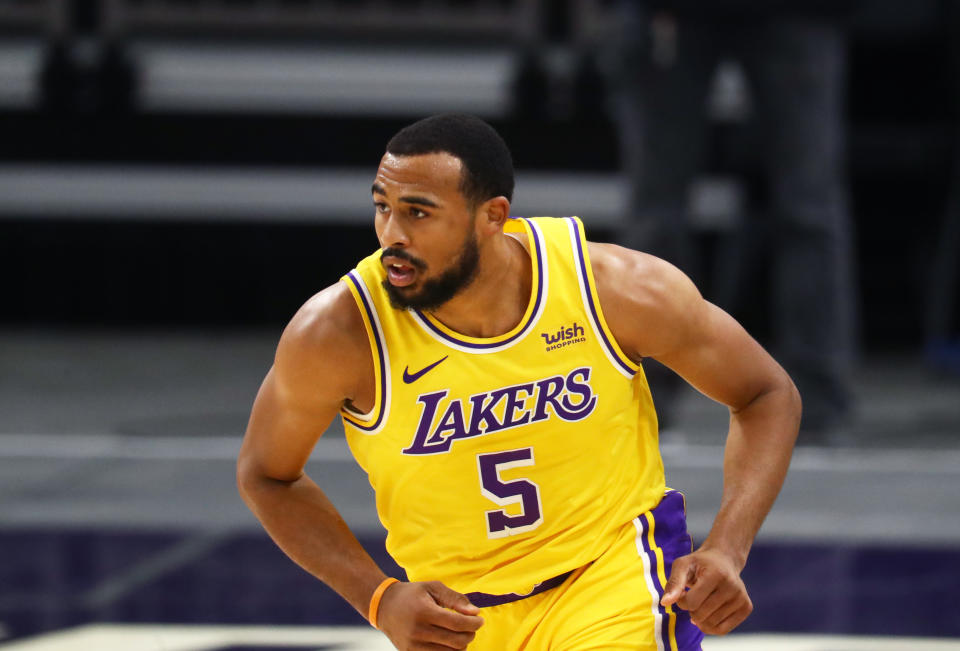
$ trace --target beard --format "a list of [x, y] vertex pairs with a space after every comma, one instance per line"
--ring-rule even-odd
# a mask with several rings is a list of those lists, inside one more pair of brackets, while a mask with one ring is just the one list
[[[476, 234], [471, 230], [455, 261], [437, 277], [424, 281], [418, 291], [408, 291], [404, 288], [395, 287], [386, 278], [382, 283], [392, 306], [397, 309], [431, 310], [438, 308], [468, 286], [475, 278], [479, 261], [479, 250]], [[390, 255], [402, 258], [414, 266], [421, 272], [427, 268], [423, 261], [410, 256], [404, 251], [393, 248], [387, 248], [382, 255]]]

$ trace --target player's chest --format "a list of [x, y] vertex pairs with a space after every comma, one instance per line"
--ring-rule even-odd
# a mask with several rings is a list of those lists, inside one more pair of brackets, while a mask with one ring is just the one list
[[547, 350], [548, 345], [530, 340], [531, 345], [519, 347], [510, 354], [498, 353], [481, 355], [434, 349], [400, 356], [390, 372], [390, 404], [384, 432], [391, 448], [403, 456], [435, 455], [448, 452], [455, 447], [477, 447], [495, 438], [501, 446], [503, 441], [517, 437], [526, 438], [555, 423], [576, 423], [589, 417], [596, 407], [598, 394], [596, 362], [585, 341]]

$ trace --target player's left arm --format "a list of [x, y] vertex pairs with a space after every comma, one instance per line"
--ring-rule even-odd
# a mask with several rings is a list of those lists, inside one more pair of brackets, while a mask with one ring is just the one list
[[705, 633], [725, 634], [741, 623], [753, 609], [740, 575], [755, 537], [782, 486], [788, 468], [799, 426], [801, 409], [799, 393], [783, 368], [726, 312], [704, 300], [692, 282], [673, 265], [654, 257], [612, 245], [591, 244], [589, 248], [601, 307], [619, 346], [636, 361], [649, 356], [668, 366], [703, 394], [729, 407], [730, 421], [724, 459], [724, 484], [721, 506], [709, 535], [697, 551], [674, 562], [662, 604], [676, 604], [689, 611], [694, 620]]

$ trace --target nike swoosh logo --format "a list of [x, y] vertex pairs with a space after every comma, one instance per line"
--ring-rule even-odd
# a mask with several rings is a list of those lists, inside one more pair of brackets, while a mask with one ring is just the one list
[[409, 373], [409, 368], [408, 366], [404, 369], [403, 378], [404, 383], [409, 384], [413, 383], [425, 374], [444, 361], [449, 357], [445, 356], [440, 359], [420, 370], [414, 373]]

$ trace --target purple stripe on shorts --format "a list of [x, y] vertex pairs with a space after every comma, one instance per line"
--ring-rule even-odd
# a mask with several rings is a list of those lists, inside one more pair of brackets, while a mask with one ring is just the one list
[[497, 595], [479, 592], [473, 592], [466, 595], [472, 604], [479, 608], [483, 608], [496, 606], [521, 600], [541, 593], [556, 587], [563, 583], [572, 573], [572, 570], [537, 584], [530, 593], [521, 595], [514, 593], [510, 593]]
[[[658, 570], [658, 563], [655, 551], [650, 548], [649, 543], [649, 523], [645, 515], [638, 516], [641, 524], [641, 542], [643, 550], [649, 560], [651, 571], [651, 577], [654, 588], [657, 595], [657, 609], [661, 616], [660, 630], [659, 633], [661, 640], [663, 649], [667, 651], [671, 650], [669, 634], [669, 626], [671, 614], [667, 612], [666, 608], [659, 604], [659, 599], [664, 595], [664, 588], [660, 581]], [[656, 525], [653, 532], [656, 539]]]
[[[665, 575], [669, 578], [673, 562], [678, 558], [692, 552], [692, 540], [686, 530], [684, 497], [679, 491], [668, 491], [660, 502], [651, 512], [654, 519], [654, 542], [661, 550], [663, 555]], [[700, 651], [704, 635], [691, 621], [688, 612], [674, 605], [673, 609], [674, 615], [677, 619], [675, 631], [678, 651]], [[669, 616], [665, 616], [663, 622], [663, 631], [664, 649], [669, 649]], [[663, 591], [655, 573], [654, 581], [662, 595]], [[646, 533], [646, 517], [640, 517]], [[648, 549], [646, 537], [643, 542], [645, 550]], [[655, 567], [655, 556], [652, 561]]]

